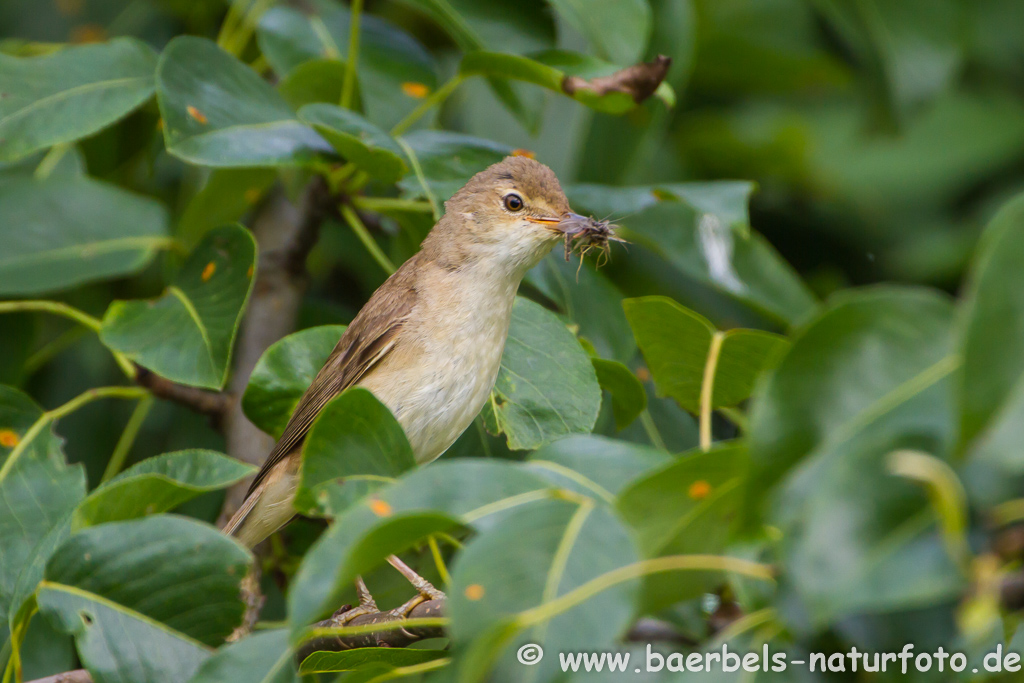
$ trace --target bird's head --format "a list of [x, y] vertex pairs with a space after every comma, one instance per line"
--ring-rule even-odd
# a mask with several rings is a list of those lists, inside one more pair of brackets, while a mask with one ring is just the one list
[[565, 235], [564, 226], [566, 221], [577, 216], [571, 212], [568, 201], [554, 172], [544, 164], [524, 156], [511, 156], [479, 173], [445, 203], [446, 215], [432, 232], [430, 242], [443, 242], [449, 256], [461, 262], [483, 262], [490, 266], [520, 276], [540, 261]]

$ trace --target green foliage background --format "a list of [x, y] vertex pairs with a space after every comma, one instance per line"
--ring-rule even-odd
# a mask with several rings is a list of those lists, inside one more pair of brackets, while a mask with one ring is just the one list
[[[678, 633], [663, 649], [785, 650], [795, 660], [812, 651], [962, 650], [972, 661], [966, 672], [875, 673], [870, 680], [997, 680], [1000, 674], [970, 672], [995, 645], [1024, 651], [1018, 620], [1024, 478], [1024, 5], [1018, 0], [373, 0], [363, 2], [243, 0], [8, 0], [0, 5], [0, 639], [4, 683], [85, 667], [96, 681], [415, 680], [603, 680], [599, 674], [559, 675], [558, 651], [644, 648], [623, 638], [640, 617], [656, 617]], [[601, 268], [553, 253], [524, 281], [495, 393], [475, 424], [438, 463], [416, 469], [400, 427], [370, 393], [354, 389], [333, 402], [310, 431], [297, 507], [306, 515], [275, 538], [262, 562], [267, 603], [255, 635], [223, 645], [244, 612], [238, 585], [255, 558], [214, 528], [226, 488], [252, 472], [228, 455], [219, 425], [132, 382], [137, 365], [181, 385], [216, 391], [226, 387], [246, 305], [272, 250], [248, 230], [285, 200], [300, 210], [320, 183], [338, 195], [306, 263], [310, 280], [292, 333], [266, 351], [240, 399], [247, 418], [275, 438], [346, 323], [395, 267], [413, 254], [447, 198], [474, 173], [514, 151], [532, 154], [558, 172], [575, 211], [615, 219], [628, 242]], [[292, 661], [311, 624], [352, 599], [351, 580], [362, 573], [383, 607], [404, 602], [411, 589], [382, 560], [395, 551], [449, 593], [447, 638], [404, 650], [375, 649]], [[601, 77], [660, 54], [673, 58], [666, 81], [642, 104], [622, 93], [563, 92], [564, 76]], [[790, 672], [717, 674], [716, 680], [867, 680], [861, 675]], [[542, 643], [549, 655], [534, 668], [516, 663], [516, 649], [526, 642]], [[690, 682], [712, 674], [662, 671], [641, 679]]]

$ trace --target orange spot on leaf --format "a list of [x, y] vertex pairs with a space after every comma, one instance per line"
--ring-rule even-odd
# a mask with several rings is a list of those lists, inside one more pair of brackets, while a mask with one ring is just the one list
[[534, 152], [530, 150], [522, 148], [516, 148], [511, 153], [512, 156], [524, 157], [532, 159], [536, 159], [536, 156]]
[[694, 500], [702, 500], [708, 496], [712, 489], [711, 485], [705, 480], [698, 480], [691, 484], [688, 490], [689, 497]]
[[208, 121], [207, 117], [198, 109], [191, 105], [186, 106], [186, 110], [189, 116], [201, 124], [206, 124]]
[[404, 94], [417, 99], [421, 99], [427, 96], [430, 92], [429, 87], [422, 83], [416, 82], [403, 82], [401, 88]]
[[252, 204], [259, 200], [261, 193], [261, 189], [257, 187], [253, 187], [247, 189], [244, 194], [244, 198], [247, 203]]
[[204, 268], [201, 275], [201, 279], [205, 282], [209, 281], [211, 277], [212, 277], [216, 270], [216, 263], [211, 260]]
[[659, 201], [667, 201], [675, 199], [673, 195], [661, 189], [655, 188], [657, 189], [652, 190], [652, 195]]
[[9, 429], [0, 430], [0, 446], [7, 448], [13, 448], [19, 443], [20, 439], [17, 433]]
[[645, 382], [650, 381], [651, 377], [650, 371], [646, 367], [642, 366], [637, 369], [636, 373], [637, 377], [641, 382]]
[[479, 584], [470, 584], [465, 590], [465, 594], [468, 599], [472, 601], [480, 600], [485, 595], [485, 590], [483, 586]]
[[101, 25], [93, 23], [89, 23], [73, 27], [70, 32], [70, 42], [77, 44], [103, 42], [107, 37], [106, 31]]
[[251, 264], [247, 270], [247, 278], [251, 278], [253, 276], [254, 272], [254, 266], [252, 265]]
[[379, 517], [386, 517], [392, 515], [392, 507], [387, 502], [375, 498], [370, 500], [369, 506], [372, 512]]

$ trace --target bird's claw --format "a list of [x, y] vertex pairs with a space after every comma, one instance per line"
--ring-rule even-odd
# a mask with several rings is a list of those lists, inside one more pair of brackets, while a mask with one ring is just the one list
[[380, 613], [380, 611], [367, 587], [361, 577], [357, 577], [356, 584], [356, 589], [359, 603], [356, 607], [344, 606], [332, 615], [332, 620], [339, 626], [344, 626], [348, 624], [356, 618], [361, 616]]

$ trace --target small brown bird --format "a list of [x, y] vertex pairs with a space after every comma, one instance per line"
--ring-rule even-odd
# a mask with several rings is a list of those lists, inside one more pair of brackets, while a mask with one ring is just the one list
[[[403, 264], [373, 295], [351, 323], [296, 408], [281, 437], [255, 479], [243, 504], [224, 529], [251, 548], [288, 522], [295, 514], [292, 504], [298, 482], [302, 444], [315, 418], [329, 401], [351, 386], [364, 386], [390, 409], [406, 433], [418, 464], [432, 461], [453, 444], [483, 407], [495, 381], [509, 327], [514, 298], [523, 276], [566, 236], [566, 227], [585, 219], [571, 212], [556, 175], [546, 166], [527, 157], [509, 157], [477, 174], [445, 204], [445, 213], [425, 239], [419, 252]], [[420, 595], [399, 609], [403, 615], [419, 601], [443, 595], [394, 556], [388, 560], [413, 583]], [[361, 581], [357, 582], [361, 607], [346, 614], [347, 619], [377, 609]]]

